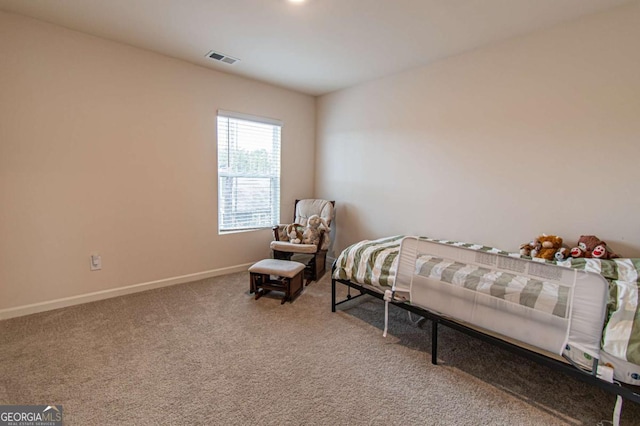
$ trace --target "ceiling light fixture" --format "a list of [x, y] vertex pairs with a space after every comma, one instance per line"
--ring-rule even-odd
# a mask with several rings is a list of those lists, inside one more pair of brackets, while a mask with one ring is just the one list
[[294, 3], [299, 4], [305, 2], [305, 0], [287, 0], [291, 3]]

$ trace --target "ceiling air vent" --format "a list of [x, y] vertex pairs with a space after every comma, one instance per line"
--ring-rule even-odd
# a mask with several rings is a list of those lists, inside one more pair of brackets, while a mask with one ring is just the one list
[[210, 59], [218, 61], [223, 62], [230, 65], [234, 64], [240, 60], [214, 51], [211, 51], [206, 54], [206, 57], [210, 58]]

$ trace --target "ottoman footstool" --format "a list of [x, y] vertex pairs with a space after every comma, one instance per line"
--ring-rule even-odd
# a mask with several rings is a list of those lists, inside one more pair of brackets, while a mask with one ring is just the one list
[[[280, 304], [284, 304], [287, 300], [291, 302], [303, 289], [303, 272], [306, 266], [299, 262], [275, 259], [265, 259], [256, 263], [249, 268], [250, 276], [250, 293], [255, 293], [255, 300], [272, 290], [284, 292], [284, 296]], [[277, 278], [270, 278], [273, 276]]]

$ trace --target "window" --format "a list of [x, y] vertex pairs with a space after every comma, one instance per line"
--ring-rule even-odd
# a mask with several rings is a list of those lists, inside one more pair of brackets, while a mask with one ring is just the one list
[[218, 207], [219, 213], [218, 224], [219, 232], [235, 231], [271, 227], [279, 222], [280, 190], [280, 144], [282, 123], [277, 120], [218, 110], [217, 126], [218, 140]]

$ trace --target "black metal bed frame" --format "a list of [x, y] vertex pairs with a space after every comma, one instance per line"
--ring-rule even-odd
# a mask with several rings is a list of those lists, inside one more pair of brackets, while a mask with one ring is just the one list
[[[594, 373], [588, 372], [569, 364], [484, 333], [432, 312], [409, 304], [390, 300], [390, 303], [403, 309], [421, 316], [432, 321], [432, 339], [431, 360], [432, 364], [437, 365], [438, 325], [440, 324], [461, 332], [504, 349], [538, 363], [559, 371], [584, 382], [592, 384], [610, 393], [621, 396], [623, 399], [640, 403], [640, 388], [625, 384], [611, 383], [598, 378]], [[384, 301], [383, 294], [347, 280], [337, 279], [332, 278], [332, 312], [336, 312], [337, 306], [367, 294]], [[336, 281], [348, 286], [348, 294], [346, 299], [336, 302]], [[351, 288], [358, 290], [360, 294], [353, 296], [349, 293]]]

